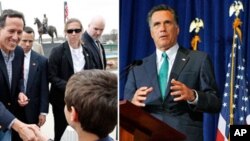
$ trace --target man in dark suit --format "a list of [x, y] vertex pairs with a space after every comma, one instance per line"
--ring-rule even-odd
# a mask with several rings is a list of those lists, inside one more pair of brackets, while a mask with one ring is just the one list
[[[16, 117], [21, 118], [23, 111], [21, 107], [19, 106], [17, 101], [19, 92], [23, 91], [23, 65], [24, 53], [21, 47], [17, 46], [20, 40], [21, 36], [25, 23], [23, 14], [15, 10], [7, 9], [2, 12], [0, 19], [0, 100], [3, 104], [8, 110], [10, 112], [16, 116]], [[13, 140], [21, 140], [17, 132], [13, 132]], [[11, 116], [5, 117], [8, 121], [13, 119], [13, 117], [7, 118]], [[27, 128], [26, 131], [30, 131], [28, 134], [32, 135], [31, 130], [30, 130], [25, 126], [23, 126]]]
[[45, 123], [46, 119], [46, 115], [48, 112], [49, 100], [48, 96], [49, 92], [48, 83], [48, 60], [34, 51], [32, 49], [34, 38], [34, 30], [30, 27], [25, 27], [22, 36], [21, 40], [19, 44], [23, 49], [25, 54], [24, 63], [24, 93], [19, 93], [19, 98], [18, 102], [21, 107], [24, 107], [25, 115], [23, 121], [27, 123], [38, 124], [36, 125], [41, 126]]
[[101, 44], [99, 40], [102, 34], [105, 27], [105, 21], [102, 16], [97, 16], [93, 18], [89, 24], [87, 29], [82, 36], [82, 41], [83, 41], [85, 46], [90, 50], [93, 55], [94, 58], [92, 59], [94, 60], [96, 65], [95, 68], [98, 69], [106, 69], [106, 65], [107, 65], [106, 61], [105, 52], [103, 45]]
[[49, 59], [49, 80], [51, 83], [51, 88], [49, 98], [52, 105], [54, 118], [55, 128], [55, 141], [59, 141], [64, 131], [68, 125], [64, 115], [64, 96], [66, 84], [68, 80], [73, 74], [82, 70], [89, 69], [94, 69], [94, 62], [92, 61], [92, 57], [88, 50], [81, 42], [81, 36], [83, 29], [81, 22], [77, 19], [73, 18], [67, 21], [65, 25], [65, 30], [64, 30], [67, 40], [63, 43], [57, 47], [54, 47], [51, 52]]
[[[155, 42], [156, 50], [153, 54], [143, 59], [142, 65], [133, 67], [129, 73], [124, 92], [125, 96], [125, 99], [129, 99], [135, 105], [143, 108], [154, 116], [186, 135], [188, 141], [203, 141], [203, 112], [208, 112], [215, 113], [220, 111], [221, 103], [218, 97], [217, 88], [212, 64], [207, 54], [197, 51], [192, 51], [179, 46], [177, 39], [179, 32], [178, 20], [175, 11], [171, 8], [165, 5], [160, 5], [153, 8], [148, 15], [148, 20], [150, 28], [151, 36]], [[165, 83], [161, 83], [162, 78], [166, 79]], [[167, 66], [165, 71], [161, 70]], [[161, 75], [165, 73], [165, 76]]]

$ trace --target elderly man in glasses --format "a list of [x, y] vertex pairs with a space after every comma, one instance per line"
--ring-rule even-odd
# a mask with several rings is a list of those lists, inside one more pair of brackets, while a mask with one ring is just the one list
[[64, 96], [66, 84], [68, 80], [73, 74], [82, 70], [89, 69], [93, 69], [95, 65], [92, 60], [92, 56], [86, 47], [82, 44], [81, 39], [83, 28], [81, 23], [79, 19], [72, 18], [66, 22], [64, 30], [67, 40], [63, 43], [57, 47], [53, 48], [53, 49], [49, 58], [49, 81], [51, 82], [50, 101], [51, 105], [52, 103], [52, 108], [54, 116], [54, 121], [55, 141], [59, 141], [63, 133], [67, 126], [67, 122], [64, 115]]

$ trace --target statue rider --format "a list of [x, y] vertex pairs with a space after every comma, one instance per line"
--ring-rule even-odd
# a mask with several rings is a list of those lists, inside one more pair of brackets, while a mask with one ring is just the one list
[[44, 14], [43, 22], [42, 25], [43, 23], [43, 28], [45, 32], [43, 33], [47, 33], [48, 31], [47, 27], [48, 25], [48, 17], [47, 19], [46, 14]]

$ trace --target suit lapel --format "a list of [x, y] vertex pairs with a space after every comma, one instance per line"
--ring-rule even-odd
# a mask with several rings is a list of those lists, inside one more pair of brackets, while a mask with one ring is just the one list
[[0, 52], [0, 67], [1, 65], [0, 69], [3, 73], [5, 79], [7, 83], [9, 88], [10, 88], [10, 87], [9, 83], [10, 85], [9, 81], [7, 71], [6, 65], [1, 51]]
[[173, 66], [171, 70], [170, 76], [169, 79], [167, 88], [166, 93], [167, 95], [165, 96], [168, 96], [170, 92], [170, 88], [171, 82], [172, 79], [176, 79], [177, 80], [181, 72], [189, 60], [188, 53], [189, 52], [185, 49], [181, 47], [178, 50]]
[[38, 59], [36, 55], [35, 55], [33, 51], [31, 51], [30, 63], [29, 68], [28, 80], [27, 85], [27, 89], [25, 90], [29, 90], [32, 85], [34, 79], [37, 71], [38, 66], [38, 62], [37, 58]]
[[83, 46], [85, 45], [80, 45], [82, 46], [82, 50], [84, 51], [82, 51], [84, 56], [85, 62], [84, 69], [89, 69], [91, 64], [90, 63], [91, 58], [90, 57], [89, 53], [87, 52], [85, 47]]
[[[22, 81], [21, 83], [21, 79], [23, 79], [23, 64], [24, 58], [24, 54], [20, 51], [22, 50], [20, 46], [19, 48], [18, 45], [15, 50], [15, 56], [12, 62], [12, 79], [11, 88], [12, 86], [11, 90], [11, 94], [15, 94], [16, 89], [17, 87], [20, 88], [24, 86], [22, 86], [23, 84], [23, 80]], [[21, 68], [22, 70], [19, 69]]]
[[70, 48], [68, 42], [67, 42], [63, 45], [64, 49], [64, 53], [68, 59], [68, 60], [70, 64], [70, 65], [72, 68], [74, 70], [72, 58]]
[[98, 48], [95, 42], [86, 31], [85, 34], [85, 35], [89, 43], [90, 45], [91, 43], [92, 48], [90, 49], [94, 50], [96, 56], [97, 54], [98, 56], [100, 55], [96, 53], [99, 53]]
[[[101, 61], [101, 58], [99, 54], [99, 50], [95, 42], [90, 36], [87, 32], [85, 32], [86, 40], [87, 38], [88, 42], [90, 45], [89, 49], [90, 49], [95, 57], [94, 58], [97, 63]], [[104, 51], [104, 49], [102, 45], [100, 44], [103, 51]]]
[[154, 93], [153, 95], [149, 95], [150, 99], [158, 99], [156, 98], [161, 97], [160, 87], [159, 86], [157, 74], [158, 74], [157, 70], [156, 59], [156, 53], [154, 53], [145, 60], [144, 60], [146, 72], [147, 72], [145, 77], [148, 77], [149, 83], [150, 81], [152, 85], [150, 85], [154, 88], [153, 92], [154, 90], [153, 94]]

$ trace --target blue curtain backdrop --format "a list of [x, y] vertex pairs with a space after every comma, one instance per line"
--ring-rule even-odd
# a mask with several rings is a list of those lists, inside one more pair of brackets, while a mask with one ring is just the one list
[[[233, 35], [233, 31], [232, 26], [234, 17], [229, 17], [229, 8], [233, 1], [234, 0], [120, 0], [120, 44], [119, 48], [120, 76], [120, 99], [123, 100], [123, 91], [127, 73], [124, 69], [135, 60], [141, 59], [149, 55], [155, 51], [155, 47], [152, 39], [151, 38], [149, 28], [147, 22], [147, 14], [152, 7], [159, 4], [165, 4], [169, 5], [176, 10], [179, 18], [180, 34], [178, 40], [179, 44], [187, 48], [191, 48], [190, 42], [193, 36], [194, 35], [189, 33], [189, 27], [192, 20], [197, 17], [203, 19], [205, 27], [199, 33], [202, 41], [198, 46], [198, 50], [203, 51], [209, 54], [213, 62], [216, 76], [216, 80], [220, 91], [220, 96], [223, 93], [227, 66], [229, 59], [229, 55], [231, 51]], [[250, 28], [250, 4], [249, 0], [242, 0], [244, 7], [244, 12], [241, 12], [240, 17], [242, 21], [243, 45], [244, 54], [247, 64], [246, 68], [248, 74], [247, 79], [250, 80]], [[218, 114], [211, 114], [205, 113], [204, 120], [204, 141], [211, 141], [215, 140], [216, 130], [217, 130]]]

